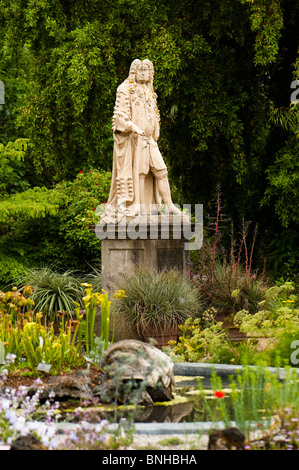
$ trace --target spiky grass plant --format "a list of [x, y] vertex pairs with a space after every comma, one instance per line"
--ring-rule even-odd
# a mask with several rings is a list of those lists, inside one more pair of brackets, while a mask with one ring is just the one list
[[118, 300], [117, 310], [125, 316], [126, 320], [130, 322], [136, 327], [140, 334], [143, 328], [153, 327], [158, 331], [165, 326], [174, 326], [183, 322], [189, 317], [199, 315], [203, 308], [199, 290], [195, 289], [193, 285], [186, 275], [177, 270], [163, 271], [158, 273], [150, 270], [140, 269], [134, 275], [124, 277], [120, 285], [125, 292], [126, 296]]
[[20, 285], [31, 285], [33, 288], [33, 293], [31, 297], [35, 303], [34, 312], [42, 312], [52, 321], [56, 320], [59, 312], [66, 312], [69, 316], [73, 312], [76, 306], [76, 303], [83, 307], [82, 299], [84, 295], [84, 291], [80, 281], [71, 270], [62, 273], [54, 271], [51, 267], [44, 267], [29, 270], [26, 274], [20, 281]]
[[84, 283], [91, 284], [94, 292], [101, 292], [102, 290], [102, 274], [101, 270], [92, 267], [92, 271], [88, 273], [84, 276], [83, 275], [82, 280]]

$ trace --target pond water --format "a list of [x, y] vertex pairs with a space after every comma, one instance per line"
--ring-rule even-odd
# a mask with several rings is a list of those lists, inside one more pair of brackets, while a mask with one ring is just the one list
[[[161, 404], [157, 404], [147, 409], [141, 409], [136, 415], [134, 421], [136, 422], [155, 422], [159, 423], [166, 422], [171, 422], [175, 423], [182, 422], [204, 422], [209, 420], [205, 407], [203, 406], [198, 385], [199, 381], [208, 395], [210, 391], [212, 397], [213, 395], [211, 389], [210, 378], [201, 376], [199, 377], [188, 377], [176, 376], [176, 387], [174, 400]], [[230, 383], [228, 377], [222, 377], [222, 384], [224, 388]]]
[[[222, 415], [221, 407], [224, 406], [231, 420], [234, 421], [235, 412], [231, 396], [231, 387], [234, 374], [221, 376], [221, 389], [225, 394], [224, 398], [215, 398], [210, 380], [212, 376], [175, 376], [176, 386], [173, 400], [148, 406], [123, 405], [119, 406], [114, 404], [104, 405], [98, 403], [82, 405], [75, 403], [64, 405], [64, 410], [62, 413], [62, 420], [70, 422], [78, 422], [82, 419], [89, 422], [93, 423], [106, 418], [111, 423], [119, 423], [122, 418], [132, 423], [202, 423], [212, 421], [222, 421]], [[267, 414], [262, 405], [258, 411], [258, 415], [253, 416], [252, 404], [250, 400], [250, 396], [257, 396], [256, 391], [265, 389], [263, 380], [253, 386], [248, 383], [245, 388], [246, 393], [243, 399], [244, 411], [247, 420], [262, 419], [266, 419], [264, 415]], [[84, 409], [80, 416], [72, 412], [79, 406]], [[203, 398], [203, 391], [205, 395]]]
[[[113, 405], [101, 406], [88, 406], [85, 410], [85, 419], [88, 421], [95, 421], [95, 419], [107, 419], [111, 422], [118, 422], [124, 418], [137, 423], [159, 423], [200, 422], [204, 422], [208, 420], [207, 412], [202, 403], [198, 386], [198, 381], [203, 386], [207, 394], [211, 393], [211, 386], [209, 377], [188, 377], [176, 376], [176, 388], [173, 400], [168, 402], [156, 403], [152, 406], [117, 406]], [[224, 388], [228, 385], [229, 381], [228, 377], [222, 377], [222, 384]], [[62, 414], [65, 420], [67, 410]], [[72, 406], [69, 402], [68, 410], [69, 411]], [[77, 420], [74, 416], [71, 420]], [[68, 417], [70, 420], [71, 413]]]

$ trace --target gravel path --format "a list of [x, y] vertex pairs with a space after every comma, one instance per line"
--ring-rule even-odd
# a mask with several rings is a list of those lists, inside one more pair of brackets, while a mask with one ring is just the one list
[[159, 435], [139, 434], [135, 434], [133, 439], [133, 443], [126, 449], [131, 450], [207, 450], [208, 440], [208, 435], [206, 434], [201, 435], [195, 434], [184, 434], [172, 435], [163, 434]]

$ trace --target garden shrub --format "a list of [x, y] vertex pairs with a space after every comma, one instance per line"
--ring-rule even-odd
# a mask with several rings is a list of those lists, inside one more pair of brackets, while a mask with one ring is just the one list
[[[234, 323], [239, 327], [241, 331], [245, 332], [252, 342], [251, 347], [256, 353], [255, 361], [262, 357], [269, 365], [275, 366], [279, 364], [295, 366], [297, 365], [292, 359], [292, 343], [299, 338], [299, 299], [295, 292], [295, 287], [292, 282], [287, 282], [281, 285], [269, 288], [266, 292], [266, 299], [259, 303], [259, 309], [254, 315], [245, 310], [240, 310], [234, 317]], [[259, 337], [263, 342], [263, 338], [266, 338], [266, 348], [264, 352], [259, 353]]]
[[203, 303], [200, 296], [200, 292], [196, 290], [185, 274], [175, 269], [169, 271], [165, 270], [158, 273], [148, 269], [139, 269], [134, 275], [128, 276], [124, 276], [119, 285], [124, 290], [126, 295], [119, 300], [117, 308], [125, 317], [129, 322], [133, 324], [142, 335], [141, 331], [143, 327], [153, 325], [158, 329], [162, 326], [171, 326], [182, 323], [189, 317], [194, 317], [203, 310]]
[[91, 230], [91, 226], [96, 224], [99, 220], [98, 212], [96, 213], [98, 206], [106, 204], [109, 194], [111, 182], [111, 172], [92, 169], [86, 172], [80, 171], [74, 181], [70, 182], [60, 182], [54, 190], [66, 194], [68, 198], [68, 204], [64, 209], [60, 211], [57, 223], [58, 234], [60, 241], [68, 255], [67, 266], [71, 269], [87, 269], [88, 265], [96, 265], [100, 266], [100, 258], [101, 242]]
[[[229, 378], [229, 383], [223, 386], [222, 378], [214, 372], [211, 377], [212, 396], [215, 400], [210, 400], [210, 395], [206, 394], [201, 383], [198, 386], [201, 392], [202, 403], [202, 407], [206, 409], [208, 413], [208, 421], [223, 421], [227, 427], [235, 425], [244, 432], [247, 438], [249, 438], [251, 430], [259, 428], [260, 431], [265, 430], [265, 436], [271, 437], [271, 429], [274, 436], [280, 427], [277, 427], [278, 422], [283, 415], [282, 411], [288, 408], [291, 415], [298, 416], [299, 402], [298, 376], [297, 371], [293, 369], [285, 368], [285, 377], [282, 382], [277, 372], [273, 372], [263, 366], [258, 366], [254, 368], [247, 365], [237, 372], [235, 376]], [[275, 416], [275, 427], [270, 425]], [[262, 436], [260, 432], [260, 439], [262, 442]], [[283, 425], [283, 421], [278, 424]], [[297, 417], [294, 423], [297, 423]]]
[[234, 356], [234, 350], [229, 338], [227, 330], [222, 328], [222, 322], [215, 322], [215, 315], [216, 311], [213, 307], [204, 312], [200, 318], [188, 318], [183, 325], [179, 325], [180, 333], [178, 341], [170, 341], [169, 346], [164, 349], [175, 362], [183, 361], [184, 362], [212, 362], [210, 363], [229, 362]]
[[[107, 201], [109, 193], [112, 173], [91, 169], [86, 172], [79, 172], [74, 181], [65, 181], [58, 184], [53, 189], [37, 188], [13, 195], [0, 202], [0, 228], [2, 235], [0, 243], [0, 282], [4, 287], [11, 279], [14, 284], [15, 274], [22, 275], [22, 266], [32, 268], [52, 265], [61, 270], [70, 270], [79, 269], [83, 271], [90, 271], [92, 266], [100, 266], [101, 260], [101, 242], [89, 228], [99, 222], [99, 215], [95, 214], [96, 208]], [[8, 256], [15, 259], [11, 270], [4, 258]], [[17, 262], [18, 266], [17, 273], [15, 267]]]

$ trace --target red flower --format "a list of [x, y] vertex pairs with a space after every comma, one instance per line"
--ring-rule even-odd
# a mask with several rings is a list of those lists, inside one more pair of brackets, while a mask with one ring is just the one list
[[104, 201], [103, 204], [106, 204], [106, 201]]
[[83, 173], [82, 169], [81, 171], [80, 169], [79, 173]]
[[214, 396], [218, 398], [222, 398], [226, 395], [225, 394], [223, 391], [219, 390], [218, 390], [214, 392]]
[[98, 183], [95, 183], [95, 185], [98, 185]]

